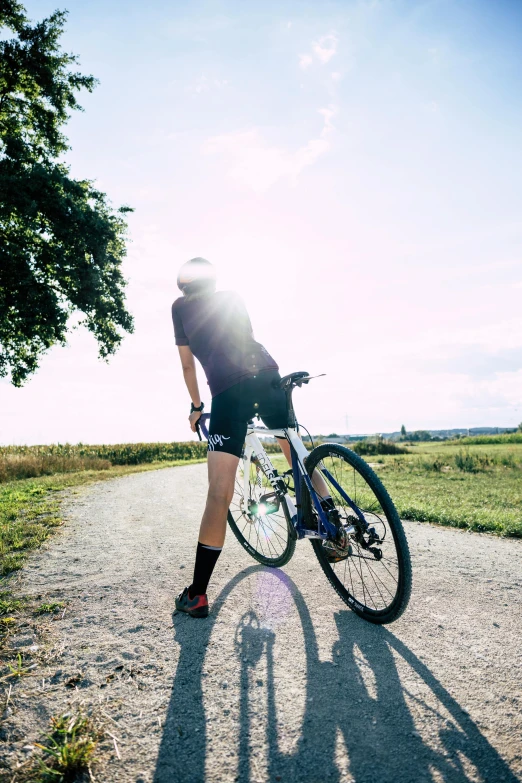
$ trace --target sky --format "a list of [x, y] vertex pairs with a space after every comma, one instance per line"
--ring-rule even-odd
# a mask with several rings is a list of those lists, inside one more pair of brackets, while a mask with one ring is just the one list
[[[183, 383], [170, 317], [178, 267], [189, 258], [203, 255], [217, 266], [219, 288], [236, 290], [245, 299], [257, 337], [277, 360], [282, 374], [297, 370], [327, 374], [293, 394], [298, 419], [314, 433], [372, 433], [406, 429], [517, 425], [522, 419], [522, 50], [520, 46], [522, 3], [503, 0], [343, 0], [316, 2], [282, 0], [80, 1], [34, 0], [25, 4], [30, 17], [37, 21], [59, 7], [69, 11], [63, 48], [79, 55], [81, 70], [101, 80], [95, 92], [80, 96], [85, 111], [75, 113], [66, 129], [72, 149], [66, 156], [73, 177], [94, 179], [115, 205], [131, 204], [128, 254], [124, 264], [128, 306], [135, 318], [135, 329], [107, 365], [98, 359], [95, 339], [82, 328], [73, 331], [67, 346], [49, 350], [36, 374], [19, 390], [0, 380], [0, 443], [172, 441], [192, 438], [187, 421], [190, 401]], [[210, 397], [202, 370], [199, 381], [208, 410]]]

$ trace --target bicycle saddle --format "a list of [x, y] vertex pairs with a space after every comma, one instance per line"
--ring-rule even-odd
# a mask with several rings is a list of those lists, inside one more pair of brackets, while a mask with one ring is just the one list
[[304, 383], [308, 383], [309, 375], [309, 373], [305, 371], [298, 371], [289, 374], [281, 378], [279, 383], [279, 387], [283, 389], [288, 389], [292, 386], [300, 386]]

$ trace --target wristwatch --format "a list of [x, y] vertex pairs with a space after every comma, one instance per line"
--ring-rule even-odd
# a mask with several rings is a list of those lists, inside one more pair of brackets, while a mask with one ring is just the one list
[[191, 401], [191, 409], [190, 413], [197, 412], [202, 412], [204, 408], [204, 404], [203, 401], [199, 407], [194, 406], [194, 405]]

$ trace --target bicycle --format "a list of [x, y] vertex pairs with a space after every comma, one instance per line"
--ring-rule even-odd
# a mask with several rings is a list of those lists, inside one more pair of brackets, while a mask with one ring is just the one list
[[[273, 431], [249, 421], [245, 443], [238, 467], [234, 495], [228, 514], [228, 524], [239, 542], [254, 559], [267, 566], [280, 567], [288, 563], [294, 553], [297, 540], [309, 538], [324, 573], [339, 596], [357, 615], [375, 624], [385, 624], [395, 620], [405, 611], [411, 592], [411, 563], [408, 545], [402, 524], [391, 498], [375, 472], [361, 457], [346, 447], [333, 443], [324, 443], [308, 451], [300, 437], [292, 399], [293, 389], [309, 383], [312, 378], [307, 372], [300, 371], [284, 376], [279, 383], [287, 395], [289, 427]], [[286, 438], [291, 448], [292, 467], [281, 475], [273, 465], [257, 434]], [[208, 440], [207, 413], [198, 420], [198, 427]], [[314, 483], [329, 490], [321, 495]]]

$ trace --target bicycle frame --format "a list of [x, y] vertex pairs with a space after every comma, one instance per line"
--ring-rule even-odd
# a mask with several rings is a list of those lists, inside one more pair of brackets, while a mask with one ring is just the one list
[[[248, 426], [242, 458], [244, 467], [244, 497], [248, 497], [248, 489], [251, 458], [255, 457], [274, 490], [279, 496], [283, 494], [297, 538], [335, 538], [337, 534], [336, 528], [329, 520], [322, 506], [303, 462], [309, 453], [299, 436], [296, 428], [276, 429], [270, 430], [261, 426], [257, 426], [251, 422]], [[281, 487], [282, 481], [256, 433], [285, 439], [290, 443], [295, 493], [295, 505], [288, 492], [283, 492]], [[315, 531], [306, 528], [302, 505], [302, 479], [305, 483], [321, 523]], [[366, 524], [362, 514], [327, 469], [322, 467], [321, 471], [335, 487], [361, 520]], [[208, 438], [206, 422], [210, 414], [204, 414], [199, 420], [203, 434]]]

